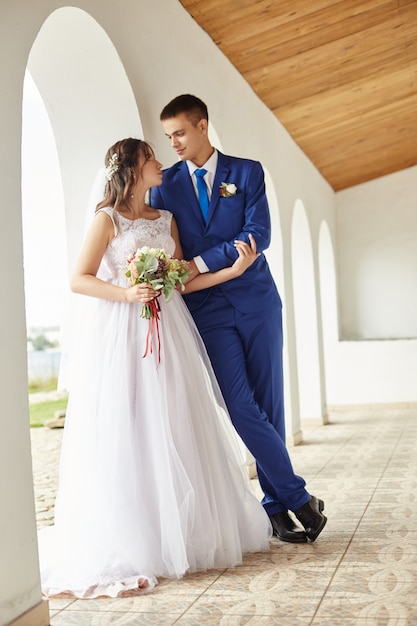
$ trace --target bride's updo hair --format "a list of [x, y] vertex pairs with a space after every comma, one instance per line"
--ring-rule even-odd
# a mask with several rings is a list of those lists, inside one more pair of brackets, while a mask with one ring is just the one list
[[117, 211], [121, 206], [130, 208], [130, 200], [135, 182], [135, 170], [138, 165], [141, 153], [146, 159], [149, 155], [153, 155], [153, 151], [149, 144], [142, 140], [132, 138], [128, 138], [119, 141], [109, 148], [105, 157], [105, 172], [106, 182], [104, 192], [104, 199], [96, 206], [96, 211], [101, 208], [111, 206]]

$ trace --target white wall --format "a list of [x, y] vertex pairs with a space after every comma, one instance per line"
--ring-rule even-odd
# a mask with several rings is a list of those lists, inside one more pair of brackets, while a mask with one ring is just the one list
[[333, 408], [340, 408], [344, 406], [415, 405], [417, 401], [417, 340], [401, 340], [389, 341], [340, 342], [334, 347], [333, 360], [332, 385], [328, 385], [327, 392], [327, 404]]
[[336, 193], [337, 228], [337, 248], [340, 291], [340, 335], [343, 340], [417, 338], [417, 166], [409, 169]]
[[6, 624], [15, 616], [40, 602], [39, 576], [37, 562], [37, 550], [28, 420], [26, 361], [26, 339], [23, 282], [23, 259], [20, 177], [21, 117], [24, 72], [31, 43], [31, 28], [25, 19], [19, 19], [19, 11], [14, 3], [6, 7], [2, 6], [0, 46], [1, 59], [8, 61], [0, 63], [0, 81], [2, 85], [2, 114], [0, 118], [0, 135], [2, 139], [2, 149], [0, 153], [0, 174], [2, 194], [2, 203], [0, 211], [0, 227], [2, 235], [2, 244], [0, 248], [0, 290], [2, 297], [0, 320], [0, 379], [1, 383], [0, 444], [0, 498], [1, 502], [0, 533], [0, 625]]
[[313, 250], [310, 231], [305, 208], [301, 201], [297, 200], [294, 208], [291, 245], [292, 249], [292, 279], [294, 299], [294, 310], [296, 333], [297, 366], [299, 386], [300, 406], [300, 414], [303, 419], [315, 420], [322, 417], [323, 411], [323, 401], [321, 395], [321, 375], [319, 355], [317, 313], [318, 308], [316, 298]]
[[336, 193], [337, 235], [336, 248], [338, 272], [340, 341], [329, 342], [327, 354], [332, 365], [331, 379], [327, 381], [327, 401], [329, 405], [417, 403], [417, 166], [409, 169]]

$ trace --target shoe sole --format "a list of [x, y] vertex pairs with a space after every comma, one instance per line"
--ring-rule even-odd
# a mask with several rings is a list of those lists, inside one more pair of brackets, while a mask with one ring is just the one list
[[[273, 536], [280, 540], [280, 541], [284, 541], [287, 543], [307, 543], [307, 535], [301, 537], [294, 540], [290, 539], [286, 539], [285, 537], [280, 537], [282, 536], [277, 534], [279, 533], [274, 532]], [[300, 535], [302, 534], [301, 532]]]
[[273, 533], [273, 537], [275, 537], [282, 541], [290, 543], [307, 543], [307, 538], [306, 534], [301, 531], [298, 532], [300, 533], [294, 533], [301, 535], [295, 539], [286, 538], [280, 535], [278, 531], [271, 520], [271, 522]]
[[295, 540], [295, 541], [290, 539], [284, 538], [274, 533], [274, 536], [278, 538], [279, 540], [290, 543], [297, 544], [303, 543], [307, 543], [307, 536], [300, 539]]

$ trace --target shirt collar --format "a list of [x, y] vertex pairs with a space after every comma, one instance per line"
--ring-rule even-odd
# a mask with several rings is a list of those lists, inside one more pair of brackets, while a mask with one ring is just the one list
[[216, 170], [218, 159], [218, 152], [215, 148], [214, 151], [207, 161], [199, 168], [191, 161], [187, 160], [186, 162], [189, 172], [190, 176], [194, 173], [196, 169], [204, 169], [214, 177]]

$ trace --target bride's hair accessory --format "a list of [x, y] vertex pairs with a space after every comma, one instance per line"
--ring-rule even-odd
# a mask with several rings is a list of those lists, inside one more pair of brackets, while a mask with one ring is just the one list
[[117, 166], [118, 157], [117, 153], [114, 153], [110, 158], [106, 167], [105, 172], [106, 179], [109, 181], [111, 180], [115, 172], [117, 172], [119, 168], [118, 164]]

